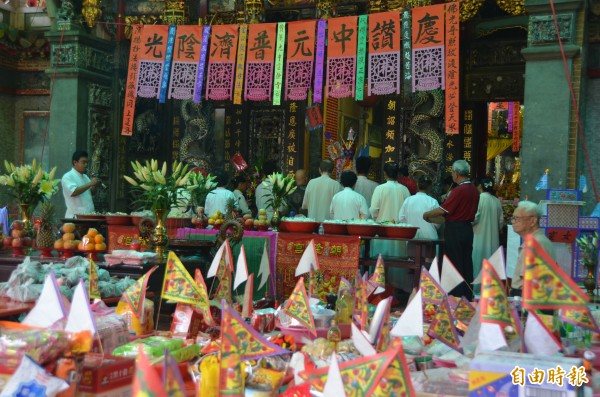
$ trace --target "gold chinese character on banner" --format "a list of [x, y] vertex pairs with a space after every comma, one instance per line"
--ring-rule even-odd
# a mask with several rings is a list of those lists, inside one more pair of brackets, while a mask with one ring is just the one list
[[294, 251], [296, 254], [302, 254], [304, 251], [304, 244], [300, 243], [293, 243]]
[[289, 111], [293, 113], [296, 112], [297, 112], [298, 108], [297, 102], [290, 102], [289, 107]]
[[288, 159], [288, 166], [293, 167], [294, 165], [294, 158], [293, 156], [289, 156]]
[[454, 155], [451, 153], [447, 153], [446, 156], [446, 161], [448, 162], [452, 162], [454, 159]]
[[235, 113], [237, 115], [242, 115], [243, 111], [242, 109], [237, 109]]
[[453, 148], [455, 146], [451, 140], [448, 140], [446, 144], [446, 147], [449, 149]]
[[471, 161], [471, 151], [465, 151], [464, 154], [464, 160], [469, 161]]
[[394, 100], [389, 100], [387, 107], [388, 110], [395, 111], [396, 109], [396, 101]]
[[287, 149], [289, 153], [296, 153], [295, 143], [292, 143], [288, 145]]
[[231, 116], [226, 116], [225, 119], [225, 123], [226, 125], [231, 124], [231, 118], [232, 120]]
[[387, 125], [395, 125], [395, 116], [388, 116], [387, 119]]
[[242, 129], [238, 128], [233, 132], [238, 136], [238, 139], [241, 134], [241, 130]]
[[450, 165], [448, 166], [446, 166], [446, 172], [450, 174], [453, 172], [452, 166]]
[[472, 124], [465, 124], [464, 127], [464, 134], [467, 135], [472, 135], [473, 132], [472, 127], [473, 127]]
[[289, 119], [289, 126], [294, 126], [294, 128], [297, 124], [296, 123], [296, 117], [295, 115], [291, 115]]
[[395, 131], [393, 130], [389, 130], [389, 128], [386, 132], [386, 136], [385, 134], [386, 139], [393, 140], [395, 139]]
[[288, 134], [288, 138], [292, 140], [295, 140], [296, 138], [296, 130], [294, 129], [290, 129]]
[[390, 157], [388, 156], [387, 160], [384, 162], [389, 163], [394, 162], [394, 160]]
[[386, 147], [385, 145], [384, 152], [387, 153], [391, 153], [395, 151], [395, 146], [389, 145], [389, 143]]
[[225, 138], [231, 138], [231, 131], [228, 129], [226, 129], [225, 132]]
[[465, 110], [464, 115], [464, 120], [467, 121], [472, 121], [473, 117], [473, 111], [471, 110]]
[[323, 245], [320, 243], [316, 243], [315, 246], [315, 250], [317, 254], [322, 254], [323, 252]]
[[330, 251], [329, 255], [332, 256], [337, 256], [341, 255], [342, 251], [342, 246], [338, 245], [336, 245], [330, 247]]
[[472, 137], [465, 137], [464, 140], [464, 148], [467, 149], [471, 149], [472, 147]]

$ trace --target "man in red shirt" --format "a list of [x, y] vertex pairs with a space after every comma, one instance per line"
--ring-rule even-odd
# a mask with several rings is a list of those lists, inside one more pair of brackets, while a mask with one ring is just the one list
[[[472, 250], [473, 246], [473, 231], [472, 224], [477, 211], [479, 200], [479, 192], [469, 179], [470, 165], [464, 160], [458, 160], [453, 163], [452, 170], [452, 178], [457, 186], [453, 189], [452, 193], [440, 207], [424, 213], [423, 219], [429, 222], [435, 222], [435, 218], [444, 217], [445, 227], [444, 236], [445, 240], [444, 247], [444, 252], [462, 275], [466, 282], [470, 284], [473, 280]], [[472, 301], [473, 293], [470, 287], [463, 282], [449, 293], [459, 297], [464, 296]]]
[[417, 183], [416, 182], [409, 174], [408, 167], [405, 165], [399, 168], [400, 177], [398, 177], [397, 181], [407, 187], [411, 195], [415, 195], [418, 191]]

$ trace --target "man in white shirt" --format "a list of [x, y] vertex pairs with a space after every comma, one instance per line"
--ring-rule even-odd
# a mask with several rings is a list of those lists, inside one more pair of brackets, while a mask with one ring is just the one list
[[205, 213], [209, 216], [213, 215], [218, 210], [223, 215], [227, 214], [228, 202], [232, 201], [236, 209], [239, 208], [234, 194], [225, 188], [229, 181], [229, 177], [226, 171], [219, 169], [213, 174], [216, 176], [217, 188], [207, 195], [205, 206]]
[[321, 161], [319, 169], [321, 176], [310, 181], [307, 186], [303, 202], [302, 209], [308, 209], [308, 217], [314, 219], [318, 222], [322, 222], [329, 218], [331, 202], [334, 195], [340, 191], [342, 187], [338, 182], [330, 177], [330, 174], [333, 170], [333, 161], [326, 159]]
[[357, 181], [354, 187], [354, 191], [362, 195], [366, 200], [368, 206], [370, 206], [373, 193], [375, 189], [378, 185], [378, 183], [368, 179], [367, 176], [369, 172], [371, 165], [371, 161], [370, 157], [361, 156], [357, 158], [355, 163], [356, 169], [358, 176]]
[[432, 182], [430, 178], [422, 175], [418, 182], [418, 187], [419, 191], [414, 195], [406, 198], [400, 210], [399, 217], [399, 222], [411, 224], [411, 225], [419, 228], [414, 238], [427, 239], [438, 239], [438, 234], [437, 230], [440, 225], [428, 222], [423, 219], [423, 214], [431, 210], [439, 207], [439, 202], [428, 194], [431, 188]]
[[236, 198], [242, 215], [251, 215], [252, 213], [247, 203], [247, 201], [244, 195], [247, 189], [248, 185], [248, 178], [243, 174], [239, 174], [234, 180], [234, 184], [236, 187], [233, 193]]
[[88, 154], [84, 151], [75, 151], [72, 156], [72, 162], [73, 168], [68, 172], [64, 174], [61, 180], [61, 184], [67, 209], [66, 210], [65, 218], [74, 218], [76, 214], [86, 214], [93, 213], [95, 209], [92, 196], [92, 192], [100, 180], [94, 177], [91, 179], [85, 174], [88, 164]]
[[337, 220], [364, 219], [369, 219], [369, 208], [364, 197], [352, 189], [356, 183], [357, 177], [355, 173], [351, 171], [344, 171], [340, 177], [340, 181], [344, 189], [334, 195], [330, 207], [331, 219]]

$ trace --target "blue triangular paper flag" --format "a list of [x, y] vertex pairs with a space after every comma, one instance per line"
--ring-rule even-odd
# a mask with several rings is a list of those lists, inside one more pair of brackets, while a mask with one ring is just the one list
[[546, 171], [541, 177], [537, 183], [535, 187], [535, 190], [548, 189], [548, 170], [546, 170]]
[[587, 185], [587, 181], [585, 176], [584, 175], [580, 175], [579, 188], [580, 191], [584, 193], [586, 193], [588, 190]]

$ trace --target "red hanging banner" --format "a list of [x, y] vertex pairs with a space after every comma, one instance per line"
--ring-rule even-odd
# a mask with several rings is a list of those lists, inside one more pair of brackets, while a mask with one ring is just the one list
[[135, 110], [136, 96], [136, 87], [138, 67], [139, 54], [141, 50], [141, 39], [142, 25], [137, 24], [133, 26], [132, 38], [132, 42], [128, 67], [126, 88], [124, 109], [123, 114], [123, 122], [121, 135], [130, 136], [133, 134], [133, 127]]
[[400, 95], [401, 69], [401, 36], [400, 11], [391, 11], [389, 12], [370, 14], [368, 21], [368, 49], [369, 53], [368, 57], [369, 61], [368, 68], [368, 95], [385, 95], [395, 93]]
[[212, 27], [207, 77], [206, 98], [216, 100], [231, 100], [233, 95], [233, 88], [235, 76], [235, 68], [238, 38], [238, 25], [214, 25]]
[[356, 16], [334, 18], [328, 21], [327, 71], [326, 90], [327, 96], [338, 98], [354, 96], [354, 81], [356, 69], [357, 39], [357, 33], [358, 29]]
[[445, 46], [446, 54], [445, 81], [446, 85], [445, 100], [446, 107], [445, 110], [445, 118], [446, 134], [454, 135], [459, 133], [459, 106], [460, 102], [459, 89], [460, 82], [459, 75], [459, 2], [454, 2], [445, 4], [446, 13], [445, 18]]
[[521, 144], [521, 133], [520, 106], [520, 102], [512, 102], [513, 110], [513, 123], [512, 121], [513, 127], [512, 136], [513, 140], [512, 149], [513, 152], [519, 152]]
[[413, 77], [412, 88], [413, 92], [420, 91], [427, 91], [445, 88], [445, 75], [444, 68], [445, 42], [444, 38], [445, 30], [444, 4], [422, 7], [412, 9], [412, 73]]
[[273, 23], [267, 24], [250, 24], [248, 34], [245, 87], [245, 99], [257, 101], [267, 100], [271, 100], [275, 53], [277, 24]]
[[137, 86], [137, 96], [147, 98], [159, 97], [165, 57], [167, 48], [168, 30], [170, 26], [164, 25], [144, 25], [141, 34], [141, 50], [139, 54], [139, 68]]
[[313, 66], [315, 51], [316, 27], [316, 21], [301, 21], [288, 23], [287, 50], [285, 100], [305, 100], [311, 87], [312, 83]]
[[196, 85], [197, 73], [200, 56], [202, 40], [203, 26], [189, 25], [191, 26], [179, 25], [177, 30], [173, 54], [173, 61], [168, 93], [168, 98], [183, 99], [181, 100], [191, 99]]

